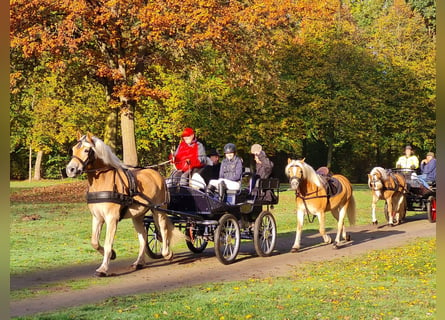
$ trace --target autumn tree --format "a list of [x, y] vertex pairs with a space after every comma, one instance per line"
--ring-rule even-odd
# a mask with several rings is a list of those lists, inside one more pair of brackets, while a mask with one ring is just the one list
[[[209, 43], [217, 49], [229, 51], [236, 55], [240, 50], [253, 49], [266, 45], [268, 41], [254, 42], [257, 33], [287, 21], [286, 10], [291, 5], [291, 1], [262, 1], [249, 4], [237, 1], [223, 2], [215, 0], [198, 2], [190, 0], [182, 1], [135, 1], [121, 0], [115, 1], [77, 0], [73, 1], [61, 0], [56, 1], [38, 0], [31, 1], [13, 0], [11, 4], [11, 45], [13, 49], [19, 48], [25, 59], [38, 58], [45, 54], [51, 57], [48, 66], [52, 68], [82, 68], [106, 87], [112, 116], [115, 109], [120, 109], [124, 160], [128, 164], [137, 165], [136, 146], [134, 136], [134, 120], [137, 102], [143, 97], [158, 99], [165, 97], [167, 93], [156, 89], [156, 70], [153, 66], [172, 66], [185, 55], [190, 56]], [[105, 141], [113, 145], [112, 137], [105, 137]]]

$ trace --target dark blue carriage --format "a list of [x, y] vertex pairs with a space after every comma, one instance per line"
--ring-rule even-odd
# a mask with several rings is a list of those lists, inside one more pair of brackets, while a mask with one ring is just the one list
[[[230, 264], [235, 260], [239, 250], [241, 239], [249, 239], [253, 240], [256, 253], [260, 256], [270, 256], [274, 250], [277, 234], [275, 220], [270, 210], [279, 200], [279, 180], [275, 178], [257, 180], [255, 188], [243, 187], [238, 191], [227, 190], [222, 200], [218, 195], [201, 188], [193, 187], [189, 185], [170, 184], [168, 188], [170, 196], [170, 200], [166, 211], [175, 226], [184, 231], [188, 248], [195, 253], [199, 253], [205, 250], [209, 241], [213, 241], [216, 255], [220, 262], [224, 264]], [[159, 238], [151, 216], [146, 216], [144, 221], [148, 234], [148, 253], [153, 258], [161, 258]], [[252, 184], [251, 178], [248, 185]]]
[[[435, 182], [430, 182], [430, 189], [425, 188], [422, 184], [416, 177], [416, 171], [409, 169], [392, 169], [392, 171], [404, 175], [407, 185], [407, 189], [405, 194], [406, 200], [406, 209], [409, 211], [426, 212], [428, 220], [432, 223], [436, 221], [436, 186]], [[384, 212], [387, 214], [387, 211]]]

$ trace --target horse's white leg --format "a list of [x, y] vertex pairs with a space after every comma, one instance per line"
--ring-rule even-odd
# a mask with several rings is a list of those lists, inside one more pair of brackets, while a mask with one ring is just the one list
[[172, 234], [173, 233], [172, 226], [169, 220], [168, 221], [168, 216], [164, 213], [157, 212], [156, 210], [153, 210], [153, 217], [156, 222], [157, 220], [157, 226], [162, 238], [162, 250], [161, 252], [163, 256], [166, 260], [171, 260], [173, 257], [173, 253], [170, 249], [169, 247]]
[[346, 241], [346, 232], [344, 224], [344, 220], [346, 215], [347, 209], [347, 205], [344, 205], [340, 210], [336, 209], [335, 211], [337, 211], [337, 232], [336, 237], [334, 243], [334, 248], [337, 248], [338, 243], [340, 243], [340, 235], [341, 237], [341, 234]]
[[103, 261], [101, 266], [97, 269], [95, 274], [102, 277], [107, 275], [109, 264], [110, 259], [115, 258], [115, 253], [112, 248], [116, 231], [117, 230], [118, 218], [115, 218], [115, 215], [111, 215], [106, 218], [106, 222], [107, 226], [106, 235], [103, 248], [104, 253], [103, 254]]
[[378, 223], [376, 216], [376, 204], [378, 200], [378, 199], [375, 194], [373, 194], [372, 205], [371, 203], [372, 213], [372, 223], [373, 225], [377, 225]]
[[326, 235], [325, 227], [325, 223], [326, 213], [324, 212], [320, 212], [316, 214], [319, 222], [319, 231], [323, 239], [324, 243], [328, 244], [332, 242], [332, 241], [331, 237], [327, 234]]
[[132, 219], [134, 227], [138, 235], [139, 244], [140, 244], [138, 255], [137, 259], [132, 265], [133, 268], [138, 269], [142, 268], [145, 264], [145, 257], [147, 238], [147, 233], [144, 224], [143, 219], [144, 221], [144, 215], [139, 215], [141, 216], [133, 217], [133, 219]]
[[92, 247], [96, 250], [102, 255], [104, 254], [104, 248], [101, 246], [99, 241], [101, 232], [104, 222], [103, 218], [95, 215], [94, 213], [92, 216], [92, 228], [91, 243]]
[[295, 241], [291, 249], [291, 252], [297, 252], [300, 248], [301, 239], [302, 229], [304, 221], [304, 217], [305, 211], [303, 210], [298, 210], [296, 216], [297, 214], [297, 221], [296, 236]]

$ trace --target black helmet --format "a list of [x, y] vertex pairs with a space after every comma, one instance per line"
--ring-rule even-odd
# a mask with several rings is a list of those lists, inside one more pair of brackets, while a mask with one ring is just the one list
[[229, 143], [224, 146], [224, 154], [229, 153], [235, 153], [236, 151], [236, 147], [233, 143]]

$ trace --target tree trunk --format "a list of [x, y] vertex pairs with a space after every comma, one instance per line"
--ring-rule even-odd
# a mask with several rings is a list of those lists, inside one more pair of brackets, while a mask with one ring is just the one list
[[29, 149], [29, 182], [31, 182], [32, 178], [32, 148], [30, 144]]
[[41, 166], [43, 154], [43, 151], [38, 151], [35, 164], [34, 179], [35, 180], [40, 180], [41, 178]]
[[134, 112], [132, 106], [128, 106], [122, 109], [121, 118], [122, 141], [123, 151], [123, 162], [128, 165], [134, 166], [138, 166], [138, 160], [136, 146], [135, 135], [134, 116]]
[[118, 117], [117, 110], [112, 110], [108, 116], [107, 116], [105, 129], [104, 138], [104, 143], [108, 145], [114, 153], [115, 152], [116, 152], [117, 139]]

